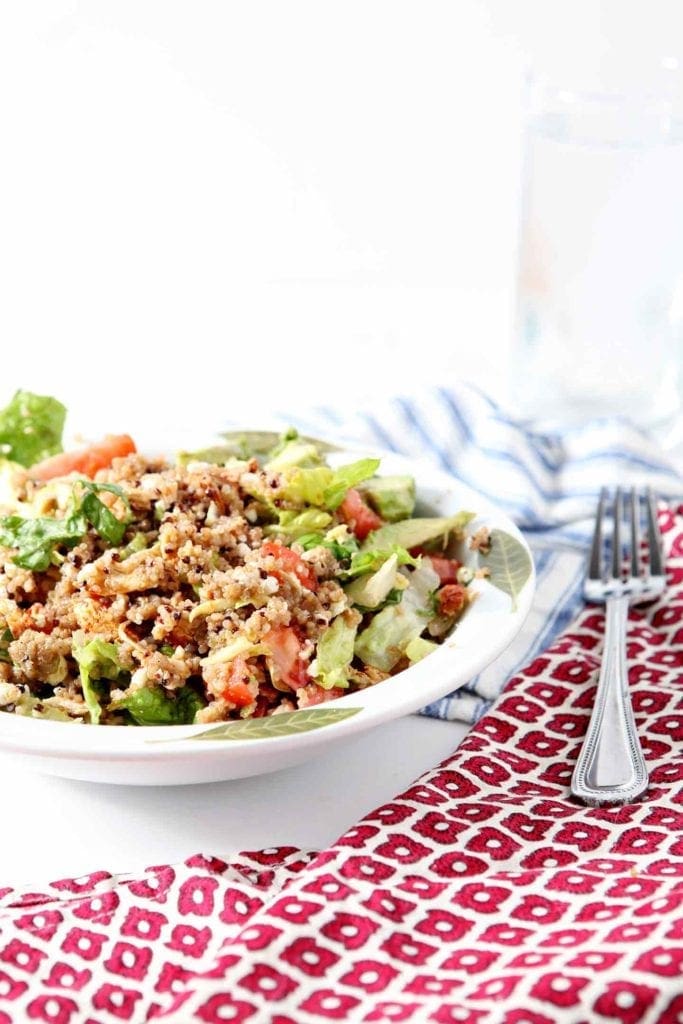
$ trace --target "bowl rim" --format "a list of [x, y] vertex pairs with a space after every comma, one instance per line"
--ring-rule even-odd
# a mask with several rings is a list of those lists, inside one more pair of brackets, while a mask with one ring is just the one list
[[[470, 506], [477, 515], [472, 525], [493, 525], [509, 533], [522, 543], [531, 560], [531, 572], [517, 598], [517, 607], [510, 610], [502, 628], [484, 651], [459, 647], [457, 638], [462, 629], [458, 625], [443, 643], [425, 659], [367, 689], [346, 694], [323, 706], [345, 708], [359, 707], [358, 713], [320, 729], [282, 736], [228, 740], [222, 739], [187, 742], [188, 738], [222, 723], [164, 726], [100, 726], [38, 719], [0, 712], [0, 753], [12, 752], [72, 761], [192, 761], [209, 755], [231, 757], [258, 749], [271, 752], [296, 746], [302, 750], [320, 745], [321, 735], [332, 738], [342, 732], [352, 733], [416, 711], [458, 689], [490, 664], [510, 645], [521, 629], [531, 608], [536, 588], [536, 571], [532, 554], [525, 538], [506, 513], [461, 480], [430, 463], [372, 445], [355, 445], [337, 441], [338, 450], [329, 456], [336, 461], [344, 461], [345, 457], [379, 457], [383, 463], [396, 464], [415, 477], [419, 501], [420, 491], [429, 488], [449, 494], [455, 492], [460, 508]], [[454, 683], [429, 685], [429, 677], [440, 678], [454, 676]], [[485, 591], [493, 586], [480, 579], [476, 589]], [[478, 616], [476, 600], [467, 613], [468, 617]], [[465, 656], [456, 662], [454, 651]], [[391, 692], [396, 693], [393, 701], [385, 696]]]

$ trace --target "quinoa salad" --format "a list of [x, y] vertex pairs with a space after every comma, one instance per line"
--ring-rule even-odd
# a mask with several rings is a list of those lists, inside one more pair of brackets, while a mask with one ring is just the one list
[[382, 476], [379, 459], [366, 458], [335, 467], [328, 465], [320, 446], [290, 430], [267, 452], [256, 455], [246, 439], [168, 458], [143, 456], [128, 435], [112, 436], [79, 451], [61, 451], [65, 409], [56, 399], [21, 391], [0, 414], [0, 709], [4, 713], [101, 725], [163, 725], [217, 722], [270, 715], [314, 706], [387, 679], [435, 650], [473, 599], [470, 584], [476, 573], [460, 562], [467, 547], [486, 549], [486, 530], [466, 537], [471, 511], [447, 517], [415, 517], [415, 484], [410, 476]]

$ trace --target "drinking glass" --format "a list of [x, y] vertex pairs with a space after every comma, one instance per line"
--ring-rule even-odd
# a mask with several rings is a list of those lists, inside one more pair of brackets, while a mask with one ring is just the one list
[[513, 349], [515, 394], [520, 409], [528, 416], [573, 425], [596, 416], [624, 416], [655, 432], [664, 445], [676, 437], [680, 406], [683, 306], [683, 77], [677, 59], [662, 60], [653, 82], [638, 87], [583, 91], [538, 78], [529, 80], [519, 261], [517, 342]]

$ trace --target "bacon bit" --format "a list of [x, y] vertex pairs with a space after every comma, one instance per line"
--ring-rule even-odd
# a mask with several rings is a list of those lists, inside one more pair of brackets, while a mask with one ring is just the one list
[[488, 527], [482, 526], [469, 538], [469, 548], [474, 551], [479, 551], [485, 555], [490, 551], [491, 541], [490, 531]]
[[467, 595], [466, 588], [460, 584], [448, 584], [440, 589], [437, 593], [437, 598], [441, 614], [450, 617], [459, 614], [465, 606], [467, 599]]

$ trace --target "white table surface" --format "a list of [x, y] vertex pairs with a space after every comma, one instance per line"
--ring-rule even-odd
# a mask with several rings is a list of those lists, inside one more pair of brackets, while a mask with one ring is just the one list
[[282, 772], [233, 781], [180, 787], [143, 787], [105, 786], [29, 773], [5, 755], [0, 761], [3, 784], [3, 825], [0, 844], [0, 884], [35, 884], [99, 869], [125, 873], [160, 863], [174, 863], [198, 851], [219, 856], [235, 851], [287, 845], [318, 849], [330, 843], [367, 812], [400, 792], [422, 773], [452, 753], [468, 730], [467, 725], [410, 715], [351, 740], [329, 754]]

